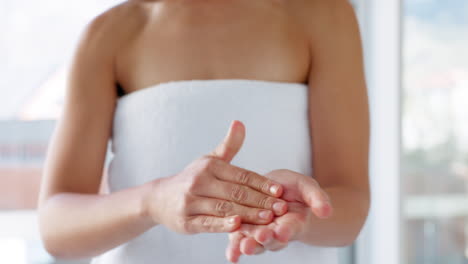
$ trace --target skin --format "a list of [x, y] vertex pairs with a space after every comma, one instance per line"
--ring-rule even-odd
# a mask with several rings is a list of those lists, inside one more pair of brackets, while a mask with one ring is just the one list
[[[228, 164], [239, 150], [245, 137], [243, 124], [235, 120], [223, 143], [212, 153], [194, 161], [190, 164], [180, 173], [176, 175], [153, 181], [153, 188], [145, 200], [145, 212], [156, 223], [162, 224], [174, 231], [186, 234], [193, 234], [201, 232], [228, 232], [236, 230], [241, 222], [249, 222], [255, 224], [263, 224], [270, 223], [275, 215], [279, 216], [285, 214], [287, 210], [287, 204], [282, 200], [273, 197], [282, 195], [283, 190], [282, 186], [256, 173]], [[180, 192], [184, 195], [173, 195]]]
[[[174, 231], [186, 234], [205, 232], [231, 232], [227, 256], [230, 261], [237, 261], [241, 254], [259, 253], [264, 250], [278, 250], [294, 239], [313, 245], [338, 246], [350, 244], [358, 234], [367, 215], [369, 204], [369, 191], [367, 170], [368, 124], [367, 102], [359, 34], [351, 8], [345, 0], [263, 0], [259, 1], [167, 0], [163, 1], [127, 1], [110, 9], [93, 19], [86, 27], [76, 48], [68, 78], [65, 106], [49, 147], [40, 193], [38, 209], [41, 235], [47, 250], [56, 257], [71, 258], [94, 256], [132, 239], [158, 224], [166, 225]], [[175, 80], [232, 78], [309, 83], [310, 124], [313, 150], [314, 178], [287, 170], [275, 170], [263, 176], [229, 164], [242, 145], [246, 129], [240, 121], [233, 121], [223, 142], [212, 152], [194, 161], [176, 175], [162, 175], [143, 185], [108, 194], [99, 192], [104, 184], [102, 174], [117, 96], [115, 83], [119, 84], [129, 93], [160, 83]], [[256, 216], [264, 209], [272, 211], [269, 219], [263, 220]], [[287, 203], [278, 212], [272, 208], [273, 200]], [[220, 186], [231, 190], [231, 197], [215, 191]], [[307, 183], [304, 188], [294, 189], [294, 182]], [[269, 192], [270, 186], [277, 184], [279, 190], [274, 194]], [[263, 239], [269, 236], [275, 237], [268, 245]], [[174, 193], [181, 193], [179, 200], [172, 197]], [[293, 223], [295, 219], [302, 219], [300, 226]], [[243, 197], [257, 197], [252, 200], [240, 199]], [[234, 218], [234, 224], [229, 224], [229, 218]]]

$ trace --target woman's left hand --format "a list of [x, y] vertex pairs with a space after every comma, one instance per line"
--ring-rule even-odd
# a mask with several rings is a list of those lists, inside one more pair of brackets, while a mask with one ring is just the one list
[[264, 176], [274, 180], [283, 185], [283, 194], [281, 198], [288, 202], [288, 212], [281, 216], [275, 218], [273, 222], [267, 225], [262, 225], [242, 224], [238, 230], [229, 234], [229, 238], [230, 242], [226, 250], [226, 258], [232, 262], [237, 262], [241, 254], [250, 255], [263, 253], [266, 250], [277, 251], [286, 247], [289, 241], [300, 240], [300, 236], [304, 233], [308, 220], [313, 214], [320, 218], [327, 218], [331, 216], [332, 208], [329, 197], [325, 191], [321, 189], [318, 183], [311, 177], [286, 169], [272, 170]]

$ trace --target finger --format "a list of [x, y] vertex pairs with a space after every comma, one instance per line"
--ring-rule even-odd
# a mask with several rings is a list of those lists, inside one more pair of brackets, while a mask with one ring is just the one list
[[274, 233], [272, 229], [267, 226], [260, 226], [253, 232], [253, 236], [258, 243], [265, 247], [267, 247], [271, 245], [275, 240], [274, 237]]
[[264, 251], [263, 246], [256, 242], [254, 238], [250, 237], [245, 237], [241, 239], [240, 244], [240, 250], [242, 254], [248, 255], [252, 255], [260, 253]]
[[222, 160], [229, 163], [238, 152], [242, 146], [245, 136], [245, 128], [242, 122], [238, 121], [239, 120], [235, 120], [231, 122], [231, 123], [228, 131], [223, 140], [208, 156], [213, 156]]
[[198, 190], [201, 192], [197, 195], [202, 195], [208, 197], [221, 199], [231, 201], [243, 205], [251, 207], [272, 210], [277, 216], [282, 215], [287, 212], [287, 204], [284, 200], [266, 195], [246, 186], [222, 181], [217, 181], [215, 182], [211, 182], [202, 190]]
[[240, 250], [240, 243], [241, 239], [245, 236], [241, 233], [236, 231], [236, 232], [229, 233], [229, 244], [226, 250], [226, 257], [230, 262], [237, 263], [239, 259], [242, 254]]
[[261, 226], [250, 224], [246, 224], [242, 223], [236, 232], [239, 232], [245, 236], [250, 237], [255, 237], [257, 233], [260, 233], [260, 236], [265, 240], [267, 239], [268, 234], [264, 234], [265, 230], [270, 230], [269, 226]]
[[286, 242], [281, 242], [276, 239], [273, 239], [268, 245], [264, 245], [262, 246], [266, 249], [264, 250], [274, 251], [278, 251], [287, 247], [288, 245], [288, 243]]
[[283, 188], [281, 184], [277, 183], [266, 177], [249, 170], [235, 166], [225, 162], [220, 161], [218, 162], [214, 162], [213, 166], [210, 168], [215, 177], [223, 181], [234, 183], [247, 186], [258, 191], [268, 195], [276, 197], [280, 197], [283, 192]]
[[233, 216], [225, 218], [221, 217], [217, 217], [205, 215], [199, 215], [197, 216], [193, 216], [188, 219], [185, 223], [185, 229], [186, 233], [190, 234], [203, 233], [221, 233], [232, 232], [237, 229], [240, 225], [240, 218], [237, 216]]
[[231, 201], [211, 198], [203, 197], [192, 202], [187, 213], [190, 215], [209, 215], [221, 217], [225, 217], [237, 215], [241, 218], [241, 223], [260, 224], [266, 224], [270, 223], [273, 219], [274, 215], [272, 211], [263, 209], [249, 207], [247, 206], [241, 205]]
[[319, 186], [318, 182], [313, 179], [309, 177], [301, 177], [298, 183], [298, 188], [304, 201], [312, 210], [315, 215], [320, 218], [327, 218], [331, 216], [333, 209], [329, 197], [323, 189]]
[[282, 224], [278, 224], [273, 227], [274, 234], [274, 238], [281, 243], [285, 244], [289, 242], [293, 234], [293, 231], [291, 227], [290, 226], [292, 225]]
[[242, 224], [238, 231], [248, 237], [253, 237], [258, 244], [262, 245], [264, 249], [272, 251], [276, 251], [282, 249], [288, 244], [281, 242], [275, 238], [274, 232], [270, 226], [260, 226], [248, 225]]
[[266, 250], [260, 243], [256, 242], [257, 243], [253, 254], [256, 255], [258, 255], [264, 253]]

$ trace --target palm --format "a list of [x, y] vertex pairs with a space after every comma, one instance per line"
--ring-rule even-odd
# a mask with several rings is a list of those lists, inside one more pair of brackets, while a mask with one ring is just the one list
[[[283, 185], [284, 189], [284, 192], [281, 198], [288, 202], [288, 212], [281, 216], [275, 218], [273, 222], [268, 225], [273, 230], [276, 226], [280, 226], [284, 228], [290, 229], [288, 233], [292, 231], [292, 235], [291, 239], [294, 239], [297, 233], [301, 232], [303, 226], [306, 222], [311, 212], [311, 208], [306, 204], [302, 197], [299, 187], [298, 178], [296, 177], [291, 177], [290, 171], [282, 170], [274, 170], [264, 175], [267, 177]], [[252, 226], [253, 230], [262, 227], [260, 226]]]
[[288, 203], [288, 212], [281, 216], [276, 217], [273, 222], [267, 225], [256, 225], [242, 224], [240, 229], [230, 235], [230, 243], [227, 253], [228, 259], [236, 262], [241, 254], [240, 248], [243, 243], [244, 252], [253, 252], [254, 248], [266, 250], [258, 243], [264, 243], [268, 233], [273, 234], [276, 241], [268, 246], [268, 250], [278, 250], [285, 247], [290, 240], [299, 240], [299, 235], [302, 234], [309, 219], [313, 214], [320, 217], [329, 217], [332, 209], [330, 205], [328, 196], [320, 187], [316, 181], [306, 175], [285, 169], [269, 171], [265, 176], [281, 184], [284, 191], [281, 198]]

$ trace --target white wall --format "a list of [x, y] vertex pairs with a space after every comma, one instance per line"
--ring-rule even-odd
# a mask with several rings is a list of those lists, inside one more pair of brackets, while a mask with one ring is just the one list
[[371, 133], [370, 170], [372, 197], [370, 214], [367, 222], [356, 244], [356, 264], [399, 264], [401, 259], [400, 254], [400, 147], [400, 41], [400, 12], [400, 0], [362, 0], [359, 10], [364, 43], [366, 70], [371, 112]]

